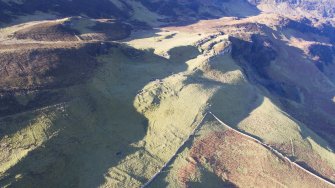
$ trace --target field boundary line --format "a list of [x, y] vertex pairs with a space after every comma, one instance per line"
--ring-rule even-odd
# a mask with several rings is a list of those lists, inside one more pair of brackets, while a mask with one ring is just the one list
[[314, 173], [301, 166], [297, 163], [293, 161], [280, 152], [269, 145], [264, 143], [256, 138], [253, 137], [242, 132], [238, 130], [233, 128], [222, 121], [216, 116], [211, 112], [209, 112], [218, 122], [227, 127], [233, 131], [254, 141], [260, 144], [274, 153], [287, 161], [291, 164], [304, 171], [309, 174], [325, 183], [334, 187], [335, 187], [335, 184], [321, 176]]

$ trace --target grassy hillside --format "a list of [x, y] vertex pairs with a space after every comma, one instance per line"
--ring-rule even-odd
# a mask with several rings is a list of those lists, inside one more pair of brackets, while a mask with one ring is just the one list
[[[59, 187], [78, 187], [116, 187], [121, 186], [138, 187], [152, 177], [174, 154], [208, 110], [217, 114], [229, 124], [258, 137], [287, 154], [310, 165], [321, 174], [327, 175], [332, 172], [334, 163], [333, 153], [323, 147], [327, 143], [302, 124], [286, 115], [257, 88], [248, 81], [242, 69], [229, 53], [222, 55], [218, 53], [222, 47], [214, 47], [218, 42], [228, 40], [227, 36], [218, 36], [213, 40], [209, 40], [205, 43], [198, 42], [211, 37], [212, 33], [200, 36], [195, 33], [191, 39], [190, 34], [183, 32], [161, 32], [159, 37], [133, 40], [126, 43], [142, 50], [136, 49], [119, 44], [112, 45], [102, 54], [96, 54], [95, 58], [99, 65], [85, 81], [64, 87], [51, 89], [60, 97], [54, 106], [42, 106], [38, 108], [2, 118], [2, 131], [1, 148], [6, 151], [1, 160], [2, 177], [0, 182], [2, 186], [17, 187]], [[212, 146], [208, 149], [218, 152], [237, 151], [245, 156], [248, 151], [268, 156], [266, 149], [251, 143], [241, 144], [247, 141], [229, 132], [219, 133], [222, 129], [206, 125], [199, 134], [204, 141], [196, 141], [191, 145], [182, 152], [185, 159], [199, 161], [200, 169], [196, 171], [181, 159], [176, 160], [177, 165], [173, 165], [166, 176], [158, 178], [152, 186], [166, 182], [172, 187], [184, 185], [195, 185], [213, 180], [215, 185], [235, 185], [240, 186], [273, 184], [273, 180], [264, 177], [251, 184], [248, 180], [241, 181], [242, 173], [257, 172], [249, 163], [236, 169], [230, 166], [235, 164], [230, 162], [220, 162], [218, 167], [208, 163], [211, 157], [204, 155], [198, 145], [208, 139], [216, 138], [233, 147], [219, 146], [226, 150], [219, 150]], [[267, 167], [271, 172], [265, 172], [281, 184], [295, 180], [297, 185], [307, 181], [311, 187], [318, 183], [306, 174], [297, 170], [296, 174], [285, 180], [282, 175], [289, 171], [289, 166], [270, 154], [272, 162]], [[236, 159], [237, 154], [229, 152], [224, 157], [240, 161], [245, 159]], [[225, 175], [219, 171], [227, 168], [232, 175]], [[32, 100], [26, 94], [23, 99], [17, 97], [17, 101]], [[294, 145], [295, 154], [290, 153], [291, 139]], [[251, 163], [262, 160], [257, 156]], [[311, 138], [305, 140], [306, 135]]]
[[[88, 1], [75, 8], [78, 1], [52, 1], [47, 4], [37, 1], [7, 1], [0, 2], [0, 19], [11, 18], [13, 22], [0, 30], [0, 187], [141, 187], [166, 165], [148, 187], [331, 187], [326, 181], [335, 182], [334, 125], [335, 97], [333, 44], [332, 27], [327, 23], [280, 15], [276, 13], [262, 12], [242, 0], [233, 4], [229, 1], [127, 1], [115, 0], [98, 3]], [[223, 125], [208, 113], [213, 113], [236, 131]], [[70, 8], [62, 11], [54, 3]], [[261, 140], [256, 142], [245, 134]], [[14, 15], [12, 10], [18, 10], [21, 14]], [[147, 26], [165, 25], [154, 29]], [[281, 155], [268, 148], [275, 148]], [[31, 10], [39, 10], [34, 16]], [[192, 131], [199, 126], [193, 136]], [[46, 17], [55, 19], [45, 21]], [[315, 175], [327, 180], [322, 181]], [[214, 19], [223, 15], [227, 17]]]

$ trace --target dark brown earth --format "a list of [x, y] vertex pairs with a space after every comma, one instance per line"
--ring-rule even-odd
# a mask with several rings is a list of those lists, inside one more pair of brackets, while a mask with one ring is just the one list
[[21, 39], [29, 39], [39, 41], [77, 41], [76, 35], [80, 34], [79, 33], [79, 32], [58, 22], [49, 22], [45, 23], [42, 23], [31, 26], [20, 30], [15, 32], [13, 35], [14, 38]]

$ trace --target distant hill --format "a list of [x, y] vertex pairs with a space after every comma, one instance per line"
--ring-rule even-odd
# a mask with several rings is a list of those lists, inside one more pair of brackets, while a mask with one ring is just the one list
[[[31, 20], [37, 19], [43, 16], [46, 18], [57, 18], [81, 15], [93, 18], [111, 18], [132, 21], [147, 21], [146, 16], [150, 15], [154, 19], [169, 23], [178, 21], [179, 22], [192, 21], [202, 19], [217, 18], [226, 15], [233, 16], [248, 15], [257, 12], [257, 9], [251, 6], [245, 6], [244, 0], [238, 0], [234, 2], [237, 4], [232, 7], [228, 4], [230, 0], [214, 0], [208, 1], [198, 0], [194, 1], [186, 0], [121, 0], [102, 0], [98, 3], [94, 0], [70, 0], [51, 0], [47, 2], [39, 0], [0, 0], [0, 23], [9, 23], [13, 20], [24, 17]], [[236, 10], [237, 5], [243, 5], [241, 13]]]
[[313, 13], [318, 15], [324, 18], [335, 17], [335, 0], [248, 0], [251, 4], [258, 5], [273, 5], [277, 8], [280, 6], [286, 6], [290, 8], [292, 10], [287, 10], [283, 12], [283, 9], [279, 8], [284, 14], [287, 11], [296, 11], [298, 8], [309, 13]]

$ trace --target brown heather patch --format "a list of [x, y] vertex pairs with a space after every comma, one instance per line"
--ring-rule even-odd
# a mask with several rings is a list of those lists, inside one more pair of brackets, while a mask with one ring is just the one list
[[14, 37], [18, 39], [30, 39], [38, 41], [77, 41], [76, 34], [78, 34], [78, 32], [77, 31], [66, 26], [59, 22], [49, 22], [45, 23], [40, 23], [20, 30], [14, 33], [13, 36]]
[[[198, 167], [204, 167], [213, 172], [224, 181], [228, 181], [239, 187], [293, 187], [305, 185], [303, 187], [326, 187], [330, 185], [325, 184], [317, 179], [280, 158], [259, 144], [231, 131], [227, 131], [223, 132], [214, 132], [197, 141], [190, 150], [189, 156], [198, 162]], [[187, 187], [191, 181], [191, 177], [195, 172], [195, 164], [190, 163], [179, 170], [179, 181]]]
[[99, 63], [96, 59], [96, 56], [102, 53], [106, 48], [107, 44], [93, 43], [86, 43], [88, 44], [56, 45], [52, 46], [28, 44], [2, 46], [0, 49], [0, 89], [4, 91], [17, 90], [26, 90], [46, 88], [65, 87], [76, 83], [80, 83], [90, 77], [90, 76]]
[[178, 170], [178, 180], [183, 187], [187, 187], [189, 185], [187, 185], [190, 180], [190, 177], [196, 173], [197, 164], [191, 162], [190, 161], [187, 165]]

